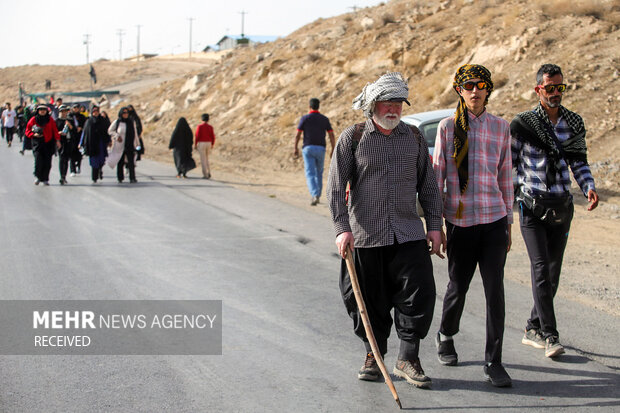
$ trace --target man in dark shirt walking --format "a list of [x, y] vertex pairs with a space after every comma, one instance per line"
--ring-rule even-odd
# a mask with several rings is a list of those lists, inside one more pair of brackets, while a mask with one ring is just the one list
[[326, 146], [325, 134], [328, 133], [330, 140], [332, 151], [335, 145], [335, 140], [334, 133], [328, 118], [319, 112], [320, 101], [316, 97], [309, 100], [310, 112], [303, 116], [300, 120], [294, 142], [294, 156], [299, 157], [298, 143], [303, 131], [303, 143], [302, 152], [304, 161], [306, 178], [309, 191], [312, 198], [311, 205], [318, 204], [322, 189], [322, 179]]
[[517, 170], [517, 200], [519, 204], [520, 228], [531, 263], [531, 280], [534, 304], [527, 322], [522, 343], [545, 351], [545, 357], [554, 358], [564, 353], [564, 347], [560, 344], [554, 308], [554, 297], [558, 289], [563, 257], [567, 243], [574, 210], [569, 168], [589, 204], [588, 211], [595, 209], [599, 201], [593, 177], [587, 161], [586, 130], [582, 117], [561, 105], [562, 97], [567, 87], [560, 67], [553, 64], [543, 64], [537, 72], [535, 90], [540, 102], [534, 109], [517, 114], [511, 123], [513, 168]]
[[[392, 322], [390, 311], [394, 307], [394, 320], [401, 348], [393, 372], [417, 387], [429, 388], [432, 380], [425, 375], [418, 356], [420, 342], [427, 334], [431, 324], [435, 301], [435, 285], [430, 254], [440, 254], [441, 236], [441, 199], [429, 155], [427, 144], [419, 130], [400, 121], [403, 101], [408, 103], [408, 86], [400, 73], [388, 73], [366, 87], [354, 101], [353, 109], [362, 109], [367, 119], [365, 123], [349, 127], [340, 136], [331, 161], [327, 193], [339, 253], [344, 258], [348, 247], [352, 249], [361, 290], [380, 352], [385, 355]], [[358, 374], [360, 380], [378, 380], [380, 372], [368, 341], [355, 300], [344, 260], [341, 262], [340, 286], [347, 311], [354, 322], [354, 333], [363, 340], [366, 350], [366, 360]], [[424, 211], [428, 234], [416, 209], [416, 194]], [[347, 206], [347, 184], [351, 184]]]

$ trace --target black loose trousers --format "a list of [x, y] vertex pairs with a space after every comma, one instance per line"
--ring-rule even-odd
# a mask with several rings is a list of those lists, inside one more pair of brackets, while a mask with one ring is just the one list
[[[380, 247], [364, 248], [355, 248], [354, 253], [355, 266], [361, 290], [376, 340], [382, 355], [387, 352], [387, 341], [390, 334], [393, 320], [390, 311], [394, 308], [394, 322], [398, 336], [401, 340], [401, 353], [398, 358], [412, 360], [418, 357], [419, 340], [425, 338], [432, 322], [435, 300], [435, 285], [432, 266], [426, 240], [420, 240]], [[352, 288], [345, 261], [341, 261], [340, 287], [346, 309], [353, 320], [355, 334], [363, 340], [367, 351], [371, 352]]]
[[31, 138], [32, 142], [34, 159], [34, 174], [37, 179], [43, 182], [49, 181], [49, 176], [52, 165], [52, 158], [56, 149], [56, 141], [53, 139], [48, 142], [45, 142], [43, 137], [38, 138]]

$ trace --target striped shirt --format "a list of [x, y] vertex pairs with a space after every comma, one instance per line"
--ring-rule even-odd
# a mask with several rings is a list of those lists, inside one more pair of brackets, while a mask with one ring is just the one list
[[[430, 161], [427, 143], [419, 132], [414, 135], [410, 127], [401, 121], [389, 136], [384, 135], [377, 129], [372, 120], [368, 119], [357, 148], [353, 151], [354, 125], [343, 131], [336, 145], [331, 162], [327, 187], [327, 196], [336, 235], [346, 232], [353, 232], [355, 247], [366, 248], [393, 245], [395, 240], [400, 243], [425, 239], [426, 235], [422, 221], [417, 212], [416, 193], [425, 212], [425, 219], [428, 231], [439, 230], [441, 226], [441, 200]], [[346, 186], [351, 181], [351, 186], [348, 206], [346, 202]]]
[[[433, 166], [440, 191], [446, 190], [443, 215], [447, 221], [457, 226], [466, 227], [494, 222], [506, 216], [509, 224], [513, 222], [512, 208], [514, 200], [512, 177], [511, 148], [510, 130], [508, 122], [485, 111], [478, 118], [468, 111], [469, 120], [468, 143], [468, 187], [461, 196], [457, 169], [454, 157], [454, 116], [442, 120], [438, 127], [433, 159]], [[455, 218], [460, 200], [463, 204], [462, 218]]]
[[[569, 166], [562, 157], [556, 176], [555, 183], [548, 188], [546, 179], [547, 161], [547, 156], [545, 151], [524, 141], [517, 136], [512, 136], [512, 156], [513, 166], [517, 172], [517, 184], [523, 191], [533, 195], [548, 193], [561, 195], [569, 191], [571, 185], [569, 167], [572, 171], [575, 178], [584, 195], [591, 189], [595, 191], [595, 184], [587, 162], [572, 160]], [[566, 121], [561, 116], [553, 127], [560, 143], [570, 138], [572, 132]]]

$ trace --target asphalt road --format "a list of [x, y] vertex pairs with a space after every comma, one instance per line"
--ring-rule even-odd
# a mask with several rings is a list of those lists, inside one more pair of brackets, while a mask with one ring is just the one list
[[[103, 182], [93, 186], [86, 161], [81, 175], [69, 179], [69, 185], [60, 187], [55, 157], [50, 187], [33, 186], [31, 153], [19, 156], [17, 144], [11, 148], [0, 144], [0, 300], [223, 300], [223, 355], [209, 356], [0, 356], [0, 412], [154, 412], [158, 411], [269, 412], [381, 412], [398, 410], [385, 384], [357, 381], [356, 374], [364, 359], [363, 346], [353, 334], [338, 291], [339, 260], [335, 253], [331, 224], [320, 215], [298, 209], [274, 199], [236, 190], [227, 182], [198, 179], [195, 170], [187, 180], [176, 180], [174, 167], [144, 160], [138, 163], [138, 185], [118, 184], [111, 169], [105, 169]], [[482, 371], [484, 344], [484, 301], [479, 276], [473, 281], [456, 343], [460, 364], [457, 368], [439, 365], [432, 337], [437, 330], [447, 278], [446, 262], [433, 258], [438, 294], [431, 334], [421, 344], [421, 360], [427, 374], [433, 379], [433, 390], [420, 390], [394, 378], [404, 409], [432, 411], [538, 411], [544, 408], [556, 411], [620, 411], [619, 320], [573, 302], [557, 303], [559, 328], [568, 352], [556, 361], [545, 358], [542, 351], [520, 344], [522, 329], [532, 301], [529, 288], [506, 281], [507, 314], [503, 360], [514, 381], [512, 389], [496, 389], [484, 381]], [[399, 348], [394, 332], [385, 362], [391, 372]]]

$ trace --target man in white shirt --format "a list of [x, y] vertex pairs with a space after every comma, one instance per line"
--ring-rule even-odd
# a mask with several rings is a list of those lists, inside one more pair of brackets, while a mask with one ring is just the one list
[[6, 104], [6, 109], [2, 113], [2, 121], [8, 147], [10, 147], [12, 143], [13, 136], [15, 131], [15, 125], [16, 113], [11, 107], [11, 105], [8, 101]]

